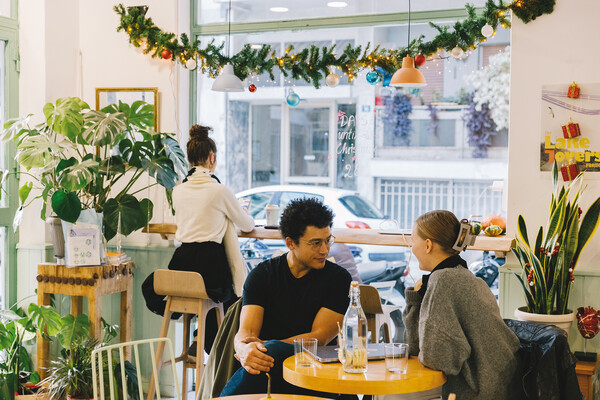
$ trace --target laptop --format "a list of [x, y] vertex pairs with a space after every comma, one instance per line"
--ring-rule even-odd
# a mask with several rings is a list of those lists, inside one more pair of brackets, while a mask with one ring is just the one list
[[[316, 360], [322, 363], [330, 363], [339, 362], [338, 354], [339, 346], [335, 345], [331, 345], [327, 346], [317, 346], [317, 353], [315, 357]], [[384, 347], [384, 343], [369, 343], [367, 347], [367, 354], [368, 360], [383, 360], [385, 357]]]

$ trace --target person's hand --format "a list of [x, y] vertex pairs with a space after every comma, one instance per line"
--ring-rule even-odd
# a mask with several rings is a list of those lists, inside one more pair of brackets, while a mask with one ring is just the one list
[[415, 283], [414, 287], [414, 291], [417, 291], [421, 288], [422, 284], [422, 279], [420, 279]]
[[274, 359], [265, 353], [267, 349], [259, 338], [253, 337], [249, 337], [242, 340], [240, 344], [236, 348], [235, 358], [240, 362], [242, 366], [248, 373], [256, 375], [262, 372], [269, 372], [274, 364]]

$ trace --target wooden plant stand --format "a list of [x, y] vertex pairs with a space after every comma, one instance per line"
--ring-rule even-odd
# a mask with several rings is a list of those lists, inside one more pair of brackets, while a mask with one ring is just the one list
[[[49, 264], [39, 264], [37, 277], [38, 285], [38, 305], [50, 305], [50, 294], [59, 294], [71, 296], [71, 314], [76, 316], [82, 313], [83, 303], [83, 297], [88, 297], [88, 312], [90, 323], [91, 333], [98, 341], [102, 339], [101, 319], [102, 303], [102, 296], [117, 293], [121, 293], [120, 338], [121, 342], [131, 341], [132, 325], [133, 281], [133, 270], [135, 266], [134, 262], [129, 261], [118, 265], [89, 266], [69, 268], [63, 265]], [[37, 370], [42, 379], [47, 376], [47, 369], [49, 365], [49, 343], [38, 333], [37, 346]]]

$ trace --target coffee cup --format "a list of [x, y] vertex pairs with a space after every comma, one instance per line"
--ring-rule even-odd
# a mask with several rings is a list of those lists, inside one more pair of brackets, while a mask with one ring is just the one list
[[269, 226], [277, 226], [279, 221], [279, 207], [276, 205], [271, 204], [266, 206], [265, 210], [266, 218], [266, 225]]

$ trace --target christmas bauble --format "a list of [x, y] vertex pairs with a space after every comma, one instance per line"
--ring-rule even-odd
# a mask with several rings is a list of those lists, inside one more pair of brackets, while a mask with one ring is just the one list
[[450, 53], [452, 57], [457, 58], [461, 57], [464, 53], [464, 51], [458, 45], [452, 49]]
[[327, 86], [331, 87], [335, 87], [339, 84], [340, 80], [339, 76], [338, 75], [334, 73], [330, 73], [326, 78], [326, 82]]
[[171, 58], [172, 54], [170, 50], [164, 49], [161, 53], [161, 57], [166, 60], [172, 59]]
[[487, 24], [483, 26], [481, 30], [481, 34], [487, 38], [488, 37], [492, 36], [494, 32], [494, 30], [492, 26], [486, 23]]
[[256, 92], [257, 88], [255, 84], [250, 84], [248, 88], [249, 91], [253, 93]]
[[381, 81], [382, 79], [382, 77], [380, 73], [375, 71], [371, 71], [366, 74], [366, 80], [369, 84], [374, 85], [375, 85]]
[[286, 100], [287, 104], [291, 106], [297, 106], [300, 102], [300, 96], [294, 92], [292, 91], [287, 95]]
[[196, 60], [192, 59], [188, 59], [190, 60], [187, 60], [185, 65], [187, 69], [192, 70], [196, 68], [197, 64]]
[[414, 60], [415, 65], [420, 66], [421, 66], [425, 63], [426, 59], [426, 58], [424, 55], [420, 54], [416, 56]]

